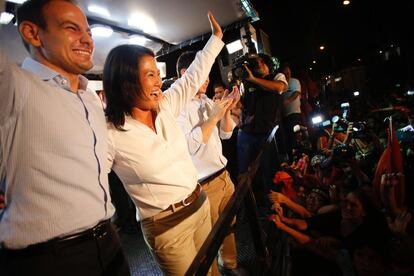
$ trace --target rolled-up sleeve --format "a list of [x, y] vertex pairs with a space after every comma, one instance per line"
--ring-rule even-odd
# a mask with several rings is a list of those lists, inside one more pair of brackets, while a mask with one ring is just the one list
[[234, 127], [235, 129], [236, 124], [232, 119], [231, 122], [232, 126], [231, 127], [232, 131], [224, 131], [220, 126], [219, 131], [219, 133], [220, 139], [225, 140], [230, 139], [233, 133]]

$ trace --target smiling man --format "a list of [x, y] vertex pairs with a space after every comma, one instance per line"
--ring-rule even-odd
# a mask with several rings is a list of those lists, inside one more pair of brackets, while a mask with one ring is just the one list
[[129, 269], [122, 251], [118, 237], [110, 222], [114, 209], [111, 203], [105, 166], [107, 151], [107, 135], [105, 119], [101, 103], [95, 93], [87, 89], [87, 79], [80, 75], [92, 68], [93, 39], [85, 15], [73, 1], [55, 0], [29, 0], [18, 9], [17, 14], [19, 32], [30, 55], [19, 68], [5, 59], [0, 51], [0, 149], [0, 190], [5, 190], [4, 201], [5, 207], [0, 213], [0, 261], [1, 273], [7, 275], [129, 275]]

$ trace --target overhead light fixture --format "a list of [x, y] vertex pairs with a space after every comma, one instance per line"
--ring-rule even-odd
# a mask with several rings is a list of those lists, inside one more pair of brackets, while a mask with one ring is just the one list
[[353, 94], [355, 97], [359, 96], [360, 94], [360, 92], [358, 91], [354, 91]]
[[105, 8], [100, 6], [94, 5], [89, 5], [87, 8], [89, 12], [90, 12], [104, 16], [108, 17], [110, 16], [109, 11]]
[[92, 26], [91, 31], [93, 36], [104, 37], [109, 37], [111, 36], [113, 32], [112, 28], [111, 28], [107, 26], [99, 25], [94, 25], [96, 26]]
[[313, 64], [316, 64], [316, 60], [313, 60]]
[[14, 15], [10, 13], [6, 12], [2, 12], [0, 15], [0, 24], [4, 24], [5, 25], [9, 24], [14, 17]]
[[229, 54], [232, 54], [238, 51], [243, 49], [243, 46], [240, 39], [239, 39], [237, 40], [236, 40], [230, 43], [226, 44], [226, 47]]
[[139, 29], [146, 33], [151, 34], [153, 34], [157, 32], [157, 28], [154, 20], [149, 16], [145, 14], [141, 13], [137, 14], [133, 14], [128, 20], [128, 25]]
[[5, 2], [10, 2], [14, 3], [21, 4], [27, 1], [28, 0], [8, 0]]
[[348, 0], [344, 0], [343, 2], [343, 6], [344, 5], [346, 6], [350, 4], [350, 1]]
[[325, 48], [326, 47], [322, 45], [318, 48], [321, 50], [324, 50]]
[[146, 37], [139, 35], [133, 35], [131, 36], [130, 36], [128, 40], [129, 44], [134, 44], [138, 45], [145, 46], [146, 42], [149, 41]]

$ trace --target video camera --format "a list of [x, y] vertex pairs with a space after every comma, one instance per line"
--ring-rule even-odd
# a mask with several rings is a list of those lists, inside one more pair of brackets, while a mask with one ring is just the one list
[[256, 66], [256, 58], [259, 57], [257, 54], [250, 54], [246, 53], [246, 54], [235, 59], [232, 66], [231, 70], [232, 74], [232, 79], [238, 80], [242, 80], [247, 78], [248, 77], [248, 73], [245, 67], [243, 66], [246, 65], [254, 74], [254, 69]]
[[347, 129], [349, 124], [352, 123], [353, 131], [360, 131], [364, 130], [366, 126], [366, 122], [362, 121], [356, 122], [350, 122], [347, 120], [338, 116], [334, 116], [332, 119], [332, 122], [337, 124], [336, 125], [338, 126], [338, 129], [346, 130]]

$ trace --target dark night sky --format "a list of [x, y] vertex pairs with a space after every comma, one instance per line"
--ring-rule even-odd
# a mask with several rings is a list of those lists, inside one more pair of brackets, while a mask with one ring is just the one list
[[[356, 63], [358, 58], [363, 61], [391, 44], [402, 46], [407, 50], [409, 41], [414, 35], [414, 1], [381, 1], [353, 0], [348, 6], [342, 6], [342, 0], [304, 0], [286, 1], [264, 0], [250, 0], [259, 14], [260, 21], [254, 23], [254, 27], [263, 29], [269, 36], [273, 55], [277, 56], [282, 61], [288, 61], [297, 68], [310, 66], [313, 60], [317, 60], [317, 65], [312, 66], [317, 70], [323, 70], [330, 66], [337, 70]], [[326, 45], [325, 53], [318, 50], [321, 44]]]

